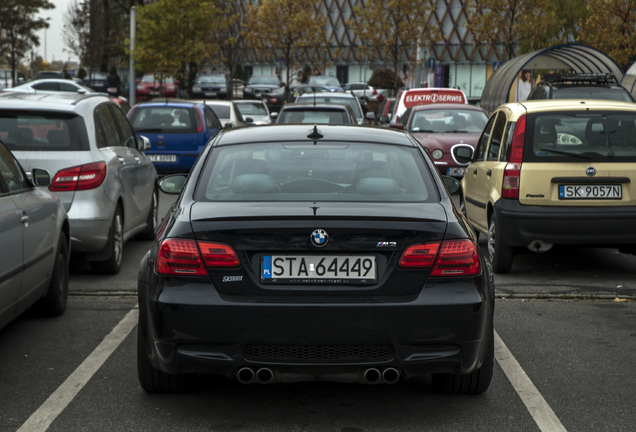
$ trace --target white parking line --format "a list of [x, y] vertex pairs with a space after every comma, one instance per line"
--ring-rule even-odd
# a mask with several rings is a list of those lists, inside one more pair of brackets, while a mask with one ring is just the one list
[[530, 413], [532, 417], [542, 432], [568, 432], [559, 419], [547, 403], [525, 372], [496, 332], [495, 333], [495, 358]]
[[67, 406], [129, 334], [138, 322], [138, 310], [137, 306], [131, 310], [125, 316], [84, 361], [29, 418], [20, 428], [17, 432], [44, 432]]

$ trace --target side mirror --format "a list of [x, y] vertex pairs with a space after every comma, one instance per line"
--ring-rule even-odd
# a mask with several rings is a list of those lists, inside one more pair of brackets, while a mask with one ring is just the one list
[[468, 146], [458, 146], [452, 149], [454, 159], [461, 164], [467, 164], [471, 162], [474, 152], [472, 148]]
[[163, 177], [159, 180], [158, 185], [160, 190], [165, 193], [175, 195], [180, 194], [184, 187], [188, 176], [187, 174], [174, 174]]
[[244, 123], [254, 123], [254, 119], [251, 117], [245, 117], [244, 121], [246, 122]]
[[450, 194], [453, 195], [457, 194], [461, 189], [461, 184], [456, 178], [444, 175], [442, 178]]
[[43, 169], [34, 168], [31, 172], [31, 179], [33, 184], [37, 186], [49, 186], [51, 183], [50, 175], [49, 172]]
[[370, 111], [366, 113], [365, 117], [367, 120], [374, 121], [376, 117], [375, 118], [375, 113], [371, 111]]
[[378, 123], [383, 125], [388, 124], [390, 120], [388, 115], [384, 114], [378, 117]]
[[151, 149], [151, 143], [149, 138], [145, 136], [141, 135], [139, 135], [137, 141], [137, 146], [139, 150], [143, 152], [147, 150]]

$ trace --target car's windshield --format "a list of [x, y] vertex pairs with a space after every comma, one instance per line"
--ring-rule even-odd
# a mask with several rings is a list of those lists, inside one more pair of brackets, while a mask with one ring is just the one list
[[309, 102], [324, 103], [322, 102], [332, 103], [350, 106], [356, 118], [362, 118], [363, 116], [360, 105], [355, 97], [348, 97], [336, 96], [331, 93], [324, 93], [320, 94], [304, 94], [298, 97], [298, 102], [308, 103]]
[[239, 111], [243, 116], [250, 115], [264, 116], [269, 115], [265, 106], [262, 102], [241, 102], [236, 105]]
[[338, 80], [335, 76], [313, 76], [309, 78], [309, 83], [312, 84], [330, 86], [340, 86], [340, 82]]
[[483, 129], [488, 119], [486, 114], [481, 111], [454, 109], [452, 110], [434, 109], [414, 111], [411, 115], [413, 117], [410, 123], [409, 132], [444, 133], [480, 133]]
[[193, 109], [185, 107], [163, 106], [155, 106], [151, 107], [139, 107], [134, 112], [131, 121], [135, 132], [159, 132], [176, 134], [191, 133], [195, 133], [197, 129], [197, 125]]
[[201, 75], [196, 78], [196, 83], [208, 83], [225, 84], [225, 76], [223, 75]]
[[578, 99], [602, 99], [629, 102], [634, 102], [630, 95], [626, 90], [619, 88], [611, 88], [599, 86], [595, 87], [589, 86], [591, 87], [572, 86], [574, 87], [565, 87], [553, 90], [553, 99], [569, 99], [573, 98]]
[[636, 161], [636, 113], [616, 111], [612, 112], [552, 112], [533, 115], [529, 116], [526, 128], [526, 142], [531, 150], [527, 155], [529, 161], [543, 161], [547, 160], [564, 161], [580, 161], [585, 158], [594, 160], [605, 159], [609, 160]]
[[310, 124], [350, 124], [352, 123], [346, 110], [344, 109], [327, 108], [323, 109], [317, 108], [307, 107], [300, 109], [283, 109], [279, 114], [277, 121], [280, 124], [299, 124], [303, 123]]
[[229, 119], [230, 117], [230, 107], [229, 105], [209, 104], [209, 105], [217, 116], [218, 118], [223, 119]]
[[75, 151], [88, 149], [88, 140], [85, 123], [82, 117], [71, 113], [55, 112], [23, 112], [11, 110], [9, 111], [0, 111], [0, 140], [10, 149], [14, 151]]
[[276, 76], [251, 76], [248, 84], [260, 84], [275, 85], [279, 85], [279, 82]]
[[[160, 82], [161, 78], [159, 75], [144, 75], [142, 78], [141, 82], [146, 83], [156, 83]], [[166, 84], [172, 84], [173, 82], [173, 78], [168, 76], [164, 76], [163, 79], [163, 83]]]
[[262, 142], [242, 145], [235, 145], [215, 148], [205, 166], [197, 192], [197, 199], [204, 201], [298, 201], [309, 202], [328, 201], [433, 202], [439, 199], [430, 175], [419, 152], [415, 148], [378, 144], [360, 143], [322, 142], [315, 144], [289, 142], [285, 143]]

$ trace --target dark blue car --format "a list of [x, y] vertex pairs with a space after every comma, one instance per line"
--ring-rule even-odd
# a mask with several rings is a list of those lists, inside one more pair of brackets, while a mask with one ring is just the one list
[[143, 102], [136, 105], [129, 111], [128, 116], [136, 133], [147, 137], [151, 143], [151, 149], [146, 151], [146, 155], [155, 165], [157, 172], [163, 174], [189, 172], [202, 149], [210, 138], [217, 134], [222, 127], [218, 118], [210, 107], [202, 103], [172, 100], [155, 100], [151, 102]]

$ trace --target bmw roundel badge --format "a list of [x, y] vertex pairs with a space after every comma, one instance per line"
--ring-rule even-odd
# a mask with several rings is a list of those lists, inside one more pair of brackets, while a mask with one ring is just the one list
[[311, 237], [311, 241], [314, 246], [318, 247], [322, 247], [326, 245], [328, 241], [329, 237], [326, 231], [322, 229], [317, 229], [312, 232]]
[[596, 173], [596, 169], [592, 166], [590, 166], [586, 168], [586, 174], [589, 176], [594, 176]]

